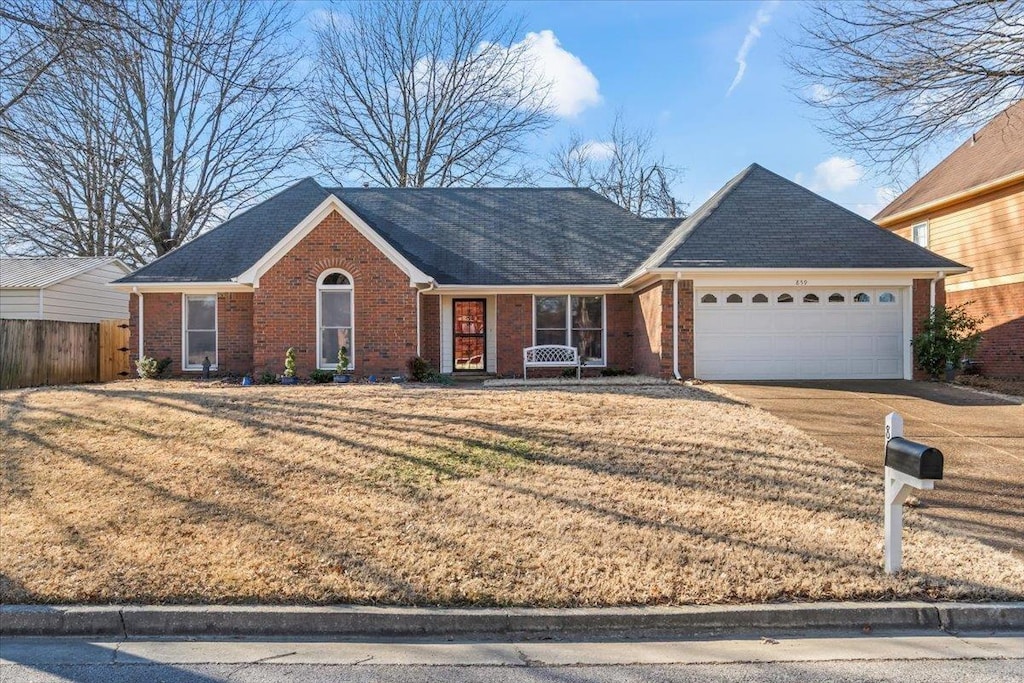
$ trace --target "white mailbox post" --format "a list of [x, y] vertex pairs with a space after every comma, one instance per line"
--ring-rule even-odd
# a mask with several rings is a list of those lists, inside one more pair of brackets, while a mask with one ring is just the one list
[[943, 455], [937, 449], [903, 438], [903, 419], [897, 412], [891, 412], [885, 418], [885, 444], [884, 493], [885, 499], [884, 522], [884, 568], [886, 573], [893, 573], [900, 570], [902, 563], [903, 505], [913, 489], [922, 490], [932, 490], [936, 480], [942, 479]]

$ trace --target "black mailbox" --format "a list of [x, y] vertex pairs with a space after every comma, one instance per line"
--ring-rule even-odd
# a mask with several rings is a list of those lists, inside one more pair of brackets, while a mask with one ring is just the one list
[[896, 437], [889, 440], [886, 447], [885, 465], [903, 473], [919, 479], [941, 480], [943, 476], [943, 454], [938, 449], [900, 437]]

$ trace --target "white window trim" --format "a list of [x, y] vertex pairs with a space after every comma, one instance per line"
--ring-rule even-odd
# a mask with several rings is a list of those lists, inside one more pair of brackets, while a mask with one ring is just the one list
[[[924, 248], [930, 248], [930, 225], [928, 220], [924, 220], [913, 224], [911, 227], [911, 241]], [[915, 231], [919, 228], [923, 228], [924, 236], [924, 243], [918, 242], [915, 236]]]
[[[323, 356], [322, 349], [322, 330], [321, 291], [348, 291], [350, 295], [350, 317], [351, 315], [349, 342], [349, 364], [347, 369], [351, 371], [355, 369], [355, 346], [356, 316], [354, 278], [344, 269], [332, 268], [322, 272], [316, 281], [316, 352], [317, 366], [319, 370], [334, 370], [337, 366], [337, 362], [326, 366], [319, 365]], [[348, 279], [350, 285], [324, 285], [323, 282], [329, 274], [340, 274]]]
[[187, 372], [202, 371], [202, 365], [188, 364], [188, 298], [214, 298], [214, 321], [215, 345], [214, 357], [211, 361], [210, 370], [214, 371], [218, 369], [219, 341], [219, 297], [217, 293], [207, 294], [195, 294], [181, 293], [182, 354], [181, 366], [183, 371]]
[[587, 297], [600, 296], [602, 301], [602, 356], [601, 360], [591, 359], [586, 359], [586, 367], [607, 367], [608, 348], [607, 343], [607, 332], [608, 328], [607, 313], [607, 295], [603, 294], [575, 293], [534, 294], [532, 298], [532, 345], [537, 346], [537, 339], [536, 298], [566, 297], [566, 346], [571, 346], [572, 320], [571, 297]]

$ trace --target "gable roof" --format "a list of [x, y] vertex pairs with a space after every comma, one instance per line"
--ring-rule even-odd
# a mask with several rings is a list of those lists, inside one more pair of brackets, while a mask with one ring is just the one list
[[117, 258], [109, 257], [0, 257], [0, 288], [19, 289], [39, 289], [47, 287], [107, 264], [116, 264], [126, 273], [130, 272], [129, 268]]
[[644, 266], [662, 268], [880, 268], [963, 269], [962, 265], [933, 253], [878, 226], [868, 220], [757, 164], [752, 164], [724, 186], [680, 225]]
[[117, 282], [122, 284], [212, 282], [229, 282], [256, 264], [332, 194], [414, 266], [442, 284], [479, 285], [615, 284], [628, 274], [662, 242], [679, 220], [643, 220], [591, 191], [572, 188], [325, 188], [307, 178]]
[[994, 118], [875, 216], [874, 221], [880, 221], [915, 208], [1024, 171], [1024, 99], [1009, 107]]

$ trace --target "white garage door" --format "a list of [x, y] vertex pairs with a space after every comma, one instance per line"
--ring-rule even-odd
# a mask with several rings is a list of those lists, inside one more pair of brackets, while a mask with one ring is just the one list
[[699, 289], [695, 290], [695, 375], [705, 379], [809, 379], [902, 378], [905, 337], [903, 330], [903, 298], [907, 296], [906, 288], [773, 288]]

